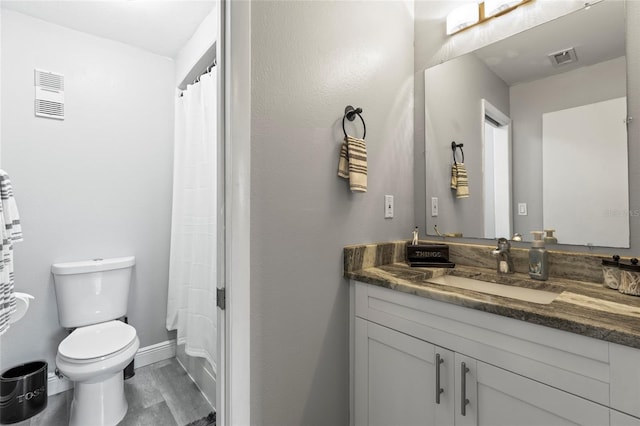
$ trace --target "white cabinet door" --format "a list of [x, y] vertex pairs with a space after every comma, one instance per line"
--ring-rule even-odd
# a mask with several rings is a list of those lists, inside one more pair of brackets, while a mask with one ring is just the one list
[[[356, 317], [355, 322], [355, 407], [354, 420], [356, 425], [403, 426], [429, 425], [438, 426], [453, 425], [452, 407], [453, 363], [453, 352], [438, 348], [434, 345]], [[439, 402], [436, 397], [436, 386], [439, 377], [441, 390]], [[437, 358], [444, 361], [437, 364]]]
[[[456, 354], [457, 363], [467, 360], [470, 370], [467, 374], [467, 393], [470, 401], [467, 407], [467, 417], [462, 417], [456, 411], [456, 426], [471, 425], [467, 420], [473, 420], [475, 425], [484, 426], [548, 426], [581, 425], [606, 426], [610, 424], [608, 408], [541, 383], [479, 361], [474, 363]], [[465, 420], [458, 423], [461, 418]]]
[[640, 417], [640, 404], [637, 403], [640, 399], [640, 369], [638, 366], [639, 353], [638, 349], [611, 343], [609, 345], [610, 369], [610, 406], [615, 410], [626, 413], [636, 417]]

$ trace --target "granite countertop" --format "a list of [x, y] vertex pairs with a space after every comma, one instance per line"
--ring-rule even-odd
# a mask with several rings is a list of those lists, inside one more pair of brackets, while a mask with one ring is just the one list
[[[417, 268], [408, 266], [396, 252], [390, 256], [381, 255], [378, 247], [378, 261], [370, 265], [365, 262], [352, 262], [357, 256], [348, 256], [346, 247], [344, 276], [350, 279], [411, 294], [520, 320], [640, 349], [640, 297], [621, 294], [617, 291], [604, 287], [602, 283], [594, 283], [563, 278], [551, 278], [547, 281], [532, 280], [524, 273], [501, 275], [492, 269], [461, 265], [452, 268]], [[429, 278], [448, 274], [487, 281], [556, 292], [560, 295], [549, 304], [539, 304], [428, 282]]]

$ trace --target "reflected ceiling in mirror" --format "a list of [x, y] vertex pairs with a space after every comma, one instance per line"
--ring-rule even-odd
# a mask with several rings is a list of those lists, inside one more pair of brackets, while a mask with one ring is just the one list
[[[477, 238], [511, 237], [518, 232], [527, 241], [531, 240], [530, 231], [555, 228], [559, 243], [611, 247], [629, 247], [629, 216], [627, 156], [626, 113], [625, 5], [623, 1], [605, 1], [577, 11], [425, 70], [425, 146], [427, 202], [427, 234]], [[455, 170], [466, 170], [469, 198], [457, 198]], [[455, 168], [451, 147], [452, 141], [464, 144], [465, 166]]]

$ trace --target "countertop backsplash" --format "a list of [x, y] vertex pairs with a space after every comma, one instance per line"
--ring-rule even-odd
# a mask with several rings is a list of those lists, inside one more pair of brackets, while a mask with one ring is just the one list
[[[546, 248], [548, 253], [550, 278], [560, 278], [597, 283], [603, 283], [603, 276], [601, 263], [602, 259], [609, 258], [614, 254], [613, 249], [610, 255], [557, 251], [551, 246]], [[344, 272], [349, 272], [377, 266], [405, 261], [407, 240], [346, 246], [344, 250]], [[496, 268], [496, 260], [490, 255], [495, 246], [448, 242], [444, 243], [449, 246], [449, 260], [458, 265], [488, 268]], [[510, 248], [516, 272], [528, 274], [528, 248]], [[420, 243], [443, 244], [442, 241], [435, 241], [421, 240]], [[623, 258], [622, 261], [628, 261], [629, 258]]]

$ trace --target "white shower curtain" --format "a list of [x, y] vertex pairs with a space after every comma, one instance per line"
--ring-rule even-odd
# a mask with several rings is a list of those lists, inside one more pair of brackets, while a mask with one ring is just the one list
[[216, 342], [217, 332], [216, 291], [217, 225], [216, 221], [217, 187], [217, 149], [216, 74], [212, 72], [202, 76], [199, 82], [189, 86], [177, 100], [175, 114], [175, 134], [173, 198], [169, 283], [166, 327], [170, 330], [177, 330], [178, 345], [184, 343], [187, 355], [206, 358], [216, 372]]

